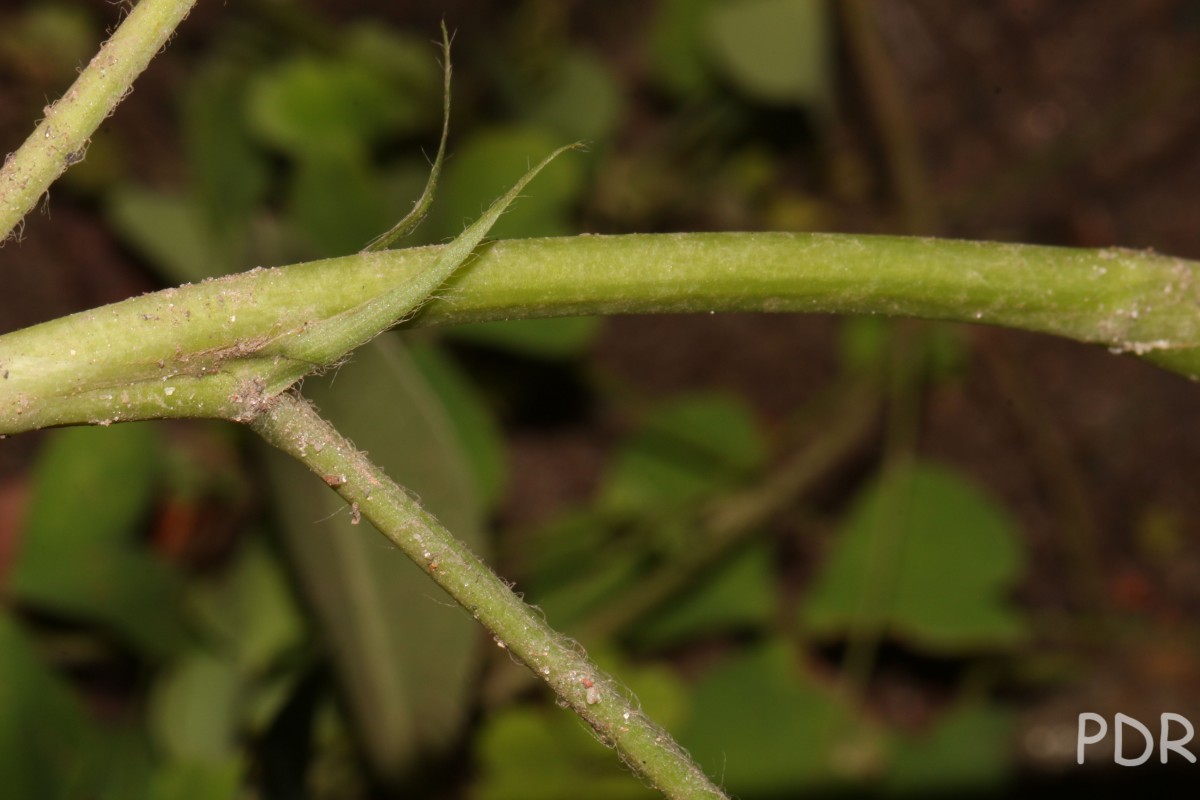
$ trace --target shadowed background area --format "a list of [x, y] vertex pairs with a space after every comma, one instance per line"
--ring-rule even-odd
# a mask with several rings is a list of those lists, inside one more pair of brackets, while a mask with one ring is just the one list
[[[1032, 334], [908, 321], [789, 316], [706, 315], [554, 320], [387, 334], [306, 390], [333, 422], [481, 552], [558, 626], [629, 682], [650, 712], [735, 796], [992, 794], [1173, 788], [1186, 761], [1115, 771], [1110, 738], [1075, 765], [1076, 715], [1128, 713], [1156, 732], [1162, 711], [1200, 720], [1200, 539], [1200, 443], [1195, 386], [1134, 359]], [[440, 124], [439, 22], [455, 33], [450, 155], [433, 212], [408, 243], [445, 242], [552, 148], [583, 138], [591, 148], [553, 163], [495, 228], [495, 238], [631, 232], [774, 230], [916, 234], [1084, 247], [1123, 246], [1200, 259], [1200, 11], [1182, 0], [963, 4], [939, 0], [681, 0], [202, 3], [0, 258], [0, 333], [179, 282], [356, 251], [406, 212], [424, 184]], [[360, 527], [321, 484], [228, 425], [196, 422], [58, 430], [0, 440], [0, 769], [15, 796], [157, 798], [652, 797], [384, 539]], [[13, 151], [118, 19], [119, 8], [101, 0], [21, 3], [0, 2], [0, 150]]]

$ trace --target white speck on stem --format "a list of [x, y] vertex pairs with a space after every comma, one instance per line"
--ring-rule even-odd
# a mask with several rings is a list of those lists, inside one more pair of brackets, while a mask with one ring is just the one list
[[168, 386], [164, 388], [164, 394], [168, 396], [173, 395], [175, 391], [175, 387]]

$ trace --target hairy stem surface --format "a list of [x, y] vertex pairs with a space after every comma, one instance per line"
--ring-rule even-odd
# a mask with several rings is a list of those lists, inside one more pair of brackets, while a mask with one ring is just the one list
[[[1139, 355], [1192, 378], [1200, 377], [1200, 274], [1196, 263], [1148, 252], [1116, 249], [1086, 250], [982, 242], [834, 234], [700, 233], [510, 240], [484, 245], [400, 326], [409, 327], [542, 317], [621, 313], [745, 311], [879, 314], [994, 324], [1054, 334]], [[52, 425], [172, 417], [243, 417], [286, 386], [276, 378], [282, 361], [344, 353], [372, 335], [362, 326], [341, 323], [370, 318], [385, 326], [392, 318], [376, 313], [390, 297], [437, 271], [450, 246], [375, 252], [246, 273], [151, 294], [0, 336], [0, 435]], [[304, 362], [296, 368], [295, 377], [325, 364]]]
[[192, 8], [196, 0], [141, 0], [128, 14], [111, 38], [104, 44], [61, 99], [46, 108], [44, 119], [18, 150], [7, 157], [0, 173], [0, 242], [7, 238], [20, 221], [34, 206], [53, 181], [69, 167], [83, 159], [91, 136], [99, 125], [129, 92], [135, 79], [164, 45], [171, 34]]
[[351, 507], [374, 525], [491, 632], [500, 646], [507, 649], [553, 689], [559, 698], [590, 724], [602, 741], [614, 747], [630, 767], [670, 798], [721, 798], [725, 797], [663, 729], [646, 717], [631, 694], [590, 662], [579, 645], [553, 630], [471, 551], [316, 413], [308, 402], [289, 393], [274, 399], [250, 425], [264, 439], [300, 461], [326, 481]]

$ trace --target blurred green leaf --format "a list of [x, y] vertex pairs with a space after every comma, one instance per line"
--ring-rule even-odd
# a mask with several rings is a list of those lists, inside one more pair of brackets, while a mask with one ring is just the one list
[[612, 544], [613, 534], [602, 517], [588, 509], [579, 509], [566, 514], [544, 525], [532, 535], [522, 554], [528, 565], [525, 570], [529, 599], [544, 610], [554, 626], [566, 627], [604, 600], [625, 587], [639, 572], [640, 552], [637, 548]]
[[105, 213], [112, 228], [155, 267], [169, 283], [197, 282], [244, 267], [253, 213], [263, 200], [268, 187], [265, 159], [252, 142], [244, 118], [246, 83], [244, 66], [233, 62], [216, 60], [205, 65], [188, 86], [182, 106], [182, 125], [192, 177], [190, 193], [155, 190], [128, 184], [118, 185], [105, 196]]
[[668, 647], [696, 637], [733, 630], [765, 627], [770, 620], [775, 607], [776, 597], [771, 554], [767, 546], [759, 544], [735, 555], [715, 569], [699, 577], [696, 583], [659, 611], [640, 623], [636, 630], [637, 642], [658, 647]]
[[586, 508], [574, 508], [541, 526], [530, 538], [530, 546], [522, 548], [521, 558], [531, 566], [527, 571], [540, 579], [548, 579], [553, 586], [559, 579], [553, 576], [562, 575], [561, 582], [570, 583], [587, 569], [586, 559], [608, 540], [611, 534], [601, 516]]
[[127, 424], [111, 428], [87, 427], [59, 429], [51, 434], [35, 469], [30, 508], [15, 563], [9, 577], [9, 593], [20, 602], [40, 609], [105, 626], [148, 655], [160, 658], [178, 645], [182, 637], [178, 574], [140, 545], [141, 528], [153, 500], [162, 461], [157, 430], [151, 424]]
[[[893, 320], [875, 316], [850, 316], [841, 321], [839, 344], [841, 361], [844, 368], [861, 373], [879, 373], [889, 356], [889, 345], [895, 326]], [[942, 380], [960, 373], [969, 358], [961, 327], [948, 323], [923, 322], [919, 327], [913, 329], [916, 333], [914, 360], [914, 368], [933, 380]]]
[[243, 681], [236, 664], [232, 661], [202, 650], [194, 650], [180, 657], [156, 682], [148, 711], [150, 726], [159, 748], [174, 761], [194, 763], [219, 763], [235, 757], [238, 751], [239, 710], [241, 706]]
[[[1018, 532], [1005, 510], [986, 498], [958, 473], [923, 462], [898, 480], [885, 476], [862, 493], [842, 527], [834, 549], [802, 605], [802, 618], [808, 631], [821, 637], [859, 629], [864, 625], [888, 624], [894, 633], [930, 650], [955, 652], [965, 648], [1012, 645], [1025, 635], [1025, 621], [1005, 597], [1020, 573], [1023, 559]], [[879, 536], [897, 536], [902, 543], [902, 551], [890, 554], [884, 571], [892, 590], [875, 609], [863, 601], [871, 579], [879, 579]]]
[[480, 739], [481, 776], [476, 795], [481, 800], [558, 800], [568, 797], [578, 800], [629, 800], [658, 798], [661, 794], [643, 785], [613, 760], [611, 751], [601, 745], [578, 723], [566, 718], [561, 712], [552, 717], [546, 710], [518, 707], [489, 718]]
[[410, 129], [421, 120], [413, 118], [412, 107], [404, 92], [368, 66], [345, 59], [310, 56], [295, 56], [270, 70], [259, 74], [251, 85], [245, 113], [252, 131], [264, 142], [296, 158], [341, 159], [358, 155], [385, 136]]
[[818, 110], [826, 108], [831, 92], [831, 30], [825, 0], [726, 0], [713, 6], [707, 17], [704, 33], [709, 52], [715, 65], [739, 88], [751, 97], [767, 103], [797, 104]]
[[482, 345], [528, 357], [551, 360], [575, 358], [582, 355], [595, 339], [602, 325], [602, 319], [595, 317], [563, 317], [559, 318], [535, 319], [457, 325], [447, 329], [446, 333], [450, 338]]
[[116, 233], [159, 270], [168, 282], [193, 283], [228, 271], [228, 267], [213, 250], [199, 207], [194, 199], [181, 193], [152, 190], [129, 184], [114, 189], [105, 197], [105, 215]]
[[312, 752], [303, 783], [311, 787], [314, 798], [366, 798], [370, 796], [367, 776], [363, 774], [361, 737], [356, 737], [346, 716], [346, 705], [335, 697], [327, 695], [318, 699], [311, 723]]
[[498, 425], [480, 392], [454, 360], [435, 346], [421, 344], [410, 346], [409, 353], [429, 386], [437, 395], [462, 444], [463, 453], [468, 457], [476, 480], [477, 490], [486, 509], [494, 508], [501, 498], [506, 478], [505, 445]]
[[192, 762], [188, 763], [176, 762], [164, 765], [155, 772], [149, 800], [228, 800], [239, 796], [239, 788], [242, 782], [243, 766], [237, 758], [231, 758], [218, 762], [200, 763]]
[[204, 65], [188, 85], [183, 102], [183, 131], [193, 186], [211, 237], [217, 241], [213, 249], [224, 253], [222, 266], [235, 267], [241, 254], [242, 241], [253, 212], [264, 199], [268, 176], [264, 155], [254, 146], [244, 115], [247, 65], [230, 60], [214, 60]]
[[406, 34], [376, 22], [366, 21], [348, 25], [341, 33], [341, 49], [347, 60], [364, 67], [388, 81], [398, 89], [392, 99], [400, 105], [390, 110], [398, 122], [399, 131], [406, 131], [428, 120], [431, 112], [439, 104], [442, 85], [442, 72], [437, 62], [441, 50], [426, 37]]
[[[288, 547], [302, 585], [317, 614], [352, 717], [377, 773], [395, 779], [424, 754], [437, 752], [455, 740], [469, 708], [479, 651], [476, 626], [432, 581], [366, 524], [354, 526], [350, 511], [337, 496], [300, 465], [273, 451], [267, 455], [270, 476]], [[477, 552], [485, 551], [480, 500], [471, 467], [453, 423], [396, 338], [384, 336], [355, 352], [354, 360], [323, 378], [307, 378], [304, 391], [343, 434], [370, 447], [371, 458], [396, 480], [416, 493], [427, 508]]]
[[660, 9], [647, 47], [655, 76], [660, 84], [677, 94], [686, 97], [698, 95], [708, 90], [712, 82], [710, 73], [705, 62], [702, 38], [705, 16], [717, 0], [665, 0], [660, 5]]
[[87, 766], [70, 796], [92, 798], [99, 800], [133, 800], [150, 796], [154, 757], [146, 731], [140, 723], [128, 724], [107, 720], [102, 729], [97, 726], [96, 733], [84, 757]]
[[[718, 394], [679, 398], [655, 410], [640, 429], [616, 453], [594, 509], [579, 511], [559, 518], [537, 533], [527, 551], [530, 595], [556, 625], [570, 625], [596, 612], [603, 616], [607, 602], [620, 602], [621, 595], [644, 577], [651, 561], [661, 564], [694, 541], [694, 499], [743, 476], [760, 465], [766, 449], [750, 411], [738, 401]], [[761, 548], [751, 548], [712, 570], [689, 591], [651, 617], [634, 633], [643, 644], [676, 643], [694, 635], [764, 623], [774, 608], [769, 555]]]
[[773, 641], [730, 658], [706, 674], [691, 694], [693, 717], [680, 729], [679, 740], [699, 763], [718, 769], [722, 784], [733, 796], [789, 797], [840, 777], [859, 777], [872, 769], [881, 746], [877, 737], [825, 686], [819, 684], [797, 665], [788, 645]]
[[609, 70], [598, 57], [585, 51], [576, 50], [569, 53], [554, 71], [549, 90], [531, 109], [527, 116], [529, 121], [559, 134], [567, 140], [583, 140], [592, 143], [603, 141], [611, 134], [617, 122], [621, 106], [619, 90]]
[[[592, 510], [566, 516], [545, 527], [536, 537], [529, 563], [530, 594], [557, 625], [569, 625], [604, 606], [642, 578], [651, 557], [669, 556], [688, 546], [694, 523], [694, 500], [755, 470], [764, 459], [765, 447], [751, 413], [740, 401], [719, 394], [676, 398], [653, 411], [643, 425], [615, 454]], [[732, 586], [719, 582], [696, 595], [679, 607], [678, 617], [664, 617], [662, 636], [683, 636], [708, 621], [717, 626], [761, 618], [761, 609], [772, 601], [760, 591], [767, 582], [745, 594], [744, 576], [733, 574]], [[735, 594], [735, 602], [717, 609]]]
[[146, 515], [154, 494], [161, 453], [158, 432], [152, 423], [135, 423], [111, 427], [74, 427], [55, 430], [49, 436], [35, 470], [27, 529], [18, 565], [19, 570], [44, 553], [39, 546], [49, 538], [58, 538], [65, 551], [53, 554], [65, 560], [79, 557], [78, 548], [134, 543], [137, 536], [136, 528]]
[[927, 797], [934, 793], [999, 793], [1012, 765], [1015, 721], [1011, 712], [993, 706], [965, 705], [954, 709], [943, 717], [928, 735], [919, 737], [905, 737], [898, 740], [885, 784], [888, 794], [918, 797]]
[[284, 710], [304, 678], [303, 668], [310, 664], [310, 658], [294, 658], [282, 668], [277, 667], [267, 674], [258, 676], [250, 684], [240, 710], [240, 720], [243, 730], [251, 736], [258, 737], [263, 736]]
[[318, 256], [329, 257], [357, 252], [389, 224], [382, 186], [372, 167], [360, 153], [314, 155], [299, 160], [290, 190], [289, 207], [294, 227], [305, 240], [315, 245]]
[[87, 9], [66, 2], [43, 2], [27, 7], [0, 29], [0, 57], [18, 63], [21, 72], [37, 74], [42, 73], [54, 79], [72, 76], [92, 55], [97, 34], [96, 27]]
[[243, 674], [248, 676], [263, 674], [284, 654], [297, 648], [304, 639], [304, 620], [294, 602], [287, 580], [274, 556], [255, 537], [250, 537], [241, 547], [235, 561], [217, 576], [199, 581], [190, 590], [190, 606], [196, 618]]
[[0, 614], [0, 773], [3, 777], [5, 796], [17, 798], [45, 798], [53, 800], [70, 796], [68, 789], [96, 776], [86, 774], [84, 756], [95, 735], [76, 698], [40, 661], [24, 634], [7, 614]]
[[[536, 128], [518, 127], [496, 127], [480, 130], [460, 146], [447, 163], [439, 203], [432, 212], [430, 222], [439, 240], [459, 235], [467, 221], [474, 220], [498, 197], [502, 195], [536, 163], [564, 143], [561, 137]], [[564, 235], [573, 231], [569, 222], [570, 206], [583, 189], [583, 167], [580, 156], [572, 155], [555, 160], [539, 174], [536, 184], [505, 212], [488, 236], [493, 239]]]
[[[556, 800], [567, 797], [580, 800], [621, 800], [660, 797], [659, 793], [643, 785], [611, 757], [613, 752], [598, 742], [593, 734], [574, 717], [560, 710], [514, 706], [488, 717], [477, 741], [477, 757], [481, 772], [474, 795], [483, 800]], [[669, 728], [686, 713], [689, 704], [686, 689], [674, 674], [664, 669], [651, 667], [635, 668], [623, 663], [617, 671], [627, 679], [649, 716]]]
[[697, 395], [674, 399], [653, 412], [638, 433], [627, 441], [613, 459], [600, 494], [602, 508], [623, 513], [635, 513], [647, 509], [682, 506], [718, 486], [727, 484], [758, 468], [764, 459], [766, 448], [752, 413], [740, 400], [725, 395]]
[[923, 325], [924, 333], [922, 338], [924, 362], [931, 377], [936, 380], [951, 377], [962, 372], [969, 359], [969, 353], [962, 327], [951, 323], [930, 323]]
[[0, 773], [3, 777], [4, 797], [61, 800], [90, 797], [99, 800], [130, 800], [146, 797], [151, 767], [151, 755], [143, 730], [109, 719], [102, 728], [89, 716], [70, 686], [42, 661], [29, 638], [7, 614], [0, 614]]
[[887, 358], [888, 348], [892, 327], [891, 321], [885, 318], [873, 316], [848, 316], [840, 321], [839, 338], [839, 353], [842, 366], [847, 370], [864, 373], [878, 373]]

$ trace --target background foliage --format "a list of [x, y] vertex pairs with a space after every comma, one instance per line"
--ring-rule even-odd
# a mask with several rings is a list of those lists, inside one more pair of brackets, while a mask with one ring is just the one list
[[[881, 794], [1056, 789], [1060, 781], [1112, 780], [1073, 766], [1075, 714], [1085, 710], [1143, 717], [1196, 707], [1194, 610], [1199, 562], [1192, 387], [1144, 365], [1039, 337], [913, 323], [736, 316], [503, 323], [382, 337], [333, 374], [304, 386], [327, 415], [569, 633], [627, 678], [649, 709], [737, 797], [782, 797], [813, 789]], [[24, 242], [4, 248], [3, 330], [156, 287], [244, 269], [354, 252], [403, 213], [422, 188], [440, 117], [437, 20], [458, 30], [451, 153], [437, 205], [410, 243], [443, 242], [551, 148], [584, 137], [592, 152], [557, 160], [495, 230], [496, 237], [706, 229], [871, 230], [1084, 245], [1152, 246], [1195, 259], [1199, 113], [1180, 101], [1200, 80], [1194, 53], [1200, 22], [1187, 3], [975, 6], [920, 0], [882, 4], [779, 0], [576, 3], [288, 3], [257, 0], [230, 7], [203, 3], [26, 230]], [[60, 430], [0, 443], [0, 768], [14, 797], [628, 797], [648, 795], [571, 717], [560, 712], [429, 582], [306, 474], [222, 425], [191, 423]], [[116, 11], [106, 3], [61, 1], [0, 8], [1, 131], [13, 145], [91, 51]]]

